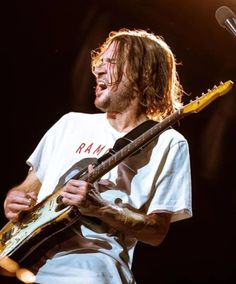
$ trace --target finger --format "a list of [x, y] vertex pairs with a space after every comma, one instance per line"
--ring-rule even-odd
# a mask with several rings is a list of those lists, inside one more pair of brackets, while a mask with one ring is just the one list
[[21, 194], [14, 194], [16, 195], [12, 195], [8, 196], [7, 201], [8, 204], [15, 203], [17, 204], [28, 205], [30, 204], [30, 201], [28, 197], [24, 194], [23, 195]]
[[6, 214], [6, 217], [10, 220], [17, 220], [19, 215], [19, 213], [15, 213], [10, 211], [11, 212], [7, 212]]
[[115, 183], [114, 183], [111, 181], [107, 179], [100, 179], [102, 180], [98, 181], [98, 184], [103, 186], [106, 187], [115, 187]]
[[87, 182], [82, 180], [71, 179], [71, 181], [70, 179], [66, 185], [71, 186], [77, 186], [75, 187], [83, 186], [87, 184]]
[[74, 196], [76, 196], [86, 198], [88, 191], [88, 187], [86, 186], [80, 186], [78, 187], [67, 187], [61, 192], [61, 196], [64, 197], [68, 196], [70, 198]]
[[28, 205], [13, 203], [11, 203], [7, 205], [7, 210], [15, 212], [24, 211], [29, 210], [30, 206]]
[[6, 213], [7, 212], [11, 211], [15, 213], [19, 213], [21, 211], [25, 211], [29, 210], [31, 205], [29, 201], [26, 201], [29, 203], [25, 204], [13, 202], [8, 201], [6, 204], [5, 209]]
[[77, 194], [81, 192], [82, 193], [87, 191], [89, 187], [88, 183], [84, 181], [76, 180], [72, 180], [68, 182], [64, 187], [62, 191], [64, 192], [68, 192], [72, 193]]
[[90, 164], [88, 167], [88, 172], [91, 173], [94, 171], [93, 165]]
[[36, 201], [37, 199], [37, 193], [35, 192], [28, 192], [27, 194], [27, 198], [28, 197]]
[[20, 196], [23, 197], [27, 194], [25, 192], [16, 190], [13, 190], [9, 192], [8, 197], [16, 196]]
[[82, 187], [72, 186], [68, 185], [64, 187], [62, 193], [78, 194], [82, 191], [83, 191]]
[[68, 193], [67, 194], [66, 192], [61, 195], [62, 197], [62, 202], [67, 205], [70, 205], [79, 206], [83, 203], [85, 199], [84, 197], [80, 195], [76, 195]]

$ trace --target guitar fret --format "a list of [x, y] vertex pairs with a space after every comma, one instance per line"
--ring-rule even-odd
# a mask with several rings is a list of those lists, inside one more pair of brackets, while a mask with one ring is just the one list
[[92, 183], [94, 182], [101, 177], [106, 173], [113, 168], [123, 160], [134, 153], [136, 151], [141, 148], [145, 146], [149, 143], [156, 137], [164, 130], [169, 126], [174, 124], [175, 122], [181, 118], [181, 109], [175, 112], [161, 122], [161, 123], [157, 124], [142, 134], [137, 138], [130, 143], [125, 146], [117, 152], [114, 152], [108, 159], [104, 161], [100, 164], [95, 167], [93, 172], [91, 173], [86, 174], [82, 179]]

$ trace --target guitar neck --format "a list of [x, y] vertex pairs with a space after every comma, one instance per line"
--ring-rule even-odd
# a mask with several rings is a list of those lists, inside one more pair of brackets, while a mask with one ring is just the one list
[[118, 151], [113, 153], [113, 154], [99, 164], [95, 166], [93, 172], [90, 173], [86, 172], [81, 178], [80, 174], [74, 176], [75, 179], [79, 178], [88, 182], [93, 183], [104, 175], [117, 165], [123, 160], [133, 154], [138, 150], [148, 144], [156, 137], [162, 132], [171, 126], [184, 117], [192, 113], [196, 113], [200, 111], [210, 103], [220, 96], [226, 94], [232, 87], [234, 83], [230, 80], [223, 83], [223, 82], [217, 87], [216, 85], [212, 90], [208, 90], [208, 93], [204, 94], [204, 92], [201, 97], [192, 102], [192, 101], [188, 104], [165, 118], [165, 119], [148, 130], [135, 139], [130, 143], [125, 146]]
[[183, 117], [187, 115], [182, 112], [182, 109], [180, 109], [175, 112], [162, 121], [143, 133], [137, 138], [130, 143], [125, 146], [117, 152], [115, 152], [108, 158], [100, 164], [97, 165], [91, 173], [87, 173], [83, 176], [79, 178], [91, 183], [95, 182], [98, 179], [108, 172], [117, 165], [123, 160], [133, 154], [138, 150], [148, 144], [162, 132], [175, 123]]

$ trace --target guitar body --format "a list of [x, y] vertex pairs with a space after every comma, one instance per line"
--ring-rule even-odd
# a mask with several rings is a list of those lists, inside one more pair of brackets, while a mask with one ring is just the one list
[[6, 256], [10, 257], [19, 262], [23, 261], [27, 256], [33, 252], [36, 248], [53, 235], [70, 226], [80, 219], [80, 214], [77, 208], [70, 206], [64, 206], [60, 200], [60, 195], [63, 184], [69, 179], [76, 175], [78, 177], [82, 173], [86, 172], [87, 166], [97, 160], [93, 158], [89, 158], [81, 161], [72, 166], [70, 170], [65, 173], [61, 178], [54, 192], [44, 200], [36, 205], [29, 211], [22, 214], [19, 221], [17, 223], [9, 222], [4, 226], [0, 232], [0, 259]]

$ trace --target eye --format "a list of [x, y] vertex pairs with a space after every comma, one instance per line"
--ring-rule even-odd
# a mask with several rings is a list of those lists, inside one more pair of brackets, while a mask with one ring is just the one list
[[102, 65], [104, 61], [102, 57], [100, 58], [99, 59], [96, 63], [97, 67], [98, 66]]
[[106, 61], [111, 64], [116, 64], [116, 60], [113, 58], [111, 58]]

